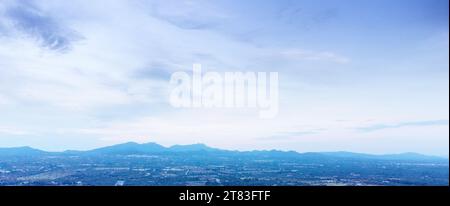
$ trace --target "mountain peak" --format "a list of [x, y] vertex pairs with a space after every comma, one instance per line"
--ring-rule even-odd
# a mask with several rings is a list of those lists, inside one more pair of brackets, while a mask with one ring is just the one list
[[149, 143], [141, 144], [134, 142], [126, 142], [128, 143], [119, 144], [100, 148], [89, 151], [89, 152], [93, 153], [108, 154], [141, 154], [155, 152], [160, 152], [165, 150], [166, 148], [158, 144], [154, 143]]
[[205, 151], [217, 151], [217, 150], [200, 143], [188, 145], [175, 145], [168, 148], [153, 142], [145, 143], [141, 144], [134, 142], [128, 142], [111, 146], [105, 147], [100, 148], [89, 151], [89, 152], [99, 154], [146, 154], [150, 153], [171, 152], [184, 152]]
[[184, 145], [174, 145], [169, 148], [170, 150], [175, 151], [209, 151], [218, 150], [213, 148], [207, 146], [207, 145], [200, 143], [196, 143], [198, 144]]
[[47, 152], [32, 148], [28, 146], [24, 146], [22, 147], [3, 148], [0, 148], [0, 153], [3, 155], [22, 156], [34, 155], [43, 154]]

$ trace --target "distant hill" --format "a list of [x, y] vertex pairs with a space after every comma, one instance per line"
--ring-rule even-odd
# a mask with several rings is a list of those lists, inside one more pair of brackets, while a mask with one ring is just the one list
[[100, 148], [88, 151], [86, 151], [86, 153], [95, 154], [143, 154], [159, 152], [165, 151], [168, 149], [158, 144], [154, 143], [139, 144], [134, 142], [130, 142], [122, 144], [121, 144], [105, 147]]
[[216, 151], [220, 151], [219, 149], [215, 149], [207, 146], [203, 144], [181, 145], [176, 145], [169, 147], [165, 147], [155, 143], [150, 143], [140, 144], [133, 142], [129, 142], [127, 143], [121, 144], [100, 148], [88, 151], [85, 153], [94, 154], [122, 154], [126, 155], [133, 154], [141, 154], [164, 153], [188, 152], [194, 152], [209, 151], [211, 152]]
[[29, 147], [15, 147], [13, 148], [0, 148], [0, 155], [3, 156], [31, 156], [48, 154], [48, 152], [47, 152]]
[[237, 158], [279, 159], [297, 159], [298, 161], [309, 162], [325, 162], [341, 160], [381, 160], [404, 161], [429, 161], [448, 162], [448, 159], [440, 157], [430, 156], [414, 153], [409, 153], [382, 155], [363, 154], [359, 153], [345, 152], [318, 152], [300, 153], [293, 151], [264, 150], [262, 151], [246, 151], [244, 152], [216, 149], [203, 144], [181, 145], [176, 145], [169, 147], [165, 147], [155, 143], [150, 143], [140, 144], [133, 142], [126, 143], [120, 144], [85, 151], [73, 151], [73, 150], [62, 152], [48, 152], [28, 147], [4, 148], [0, 148], [0, 156], [22, 156], [53, 155], [133, 155], [156, 154], [164, 154], [168, 155], [175, 154], [205, 155], [209, 157], [220, 156], [229, 156]]
[[434, 156], [430, 156], [417, 153], [408, 153], [392, 154], [380, 155], [364, 154], [360, 153], [344, 152], [323, 152], [325, 153], [320, 153], [322, 154], [333, 157], [350, 158], [362, 159], [360, 158], [369, 159], [390, 160], [414, 160], [419, 161], [438, 160], [449, 160], [447, 159], [442, 157]]
[[207, 146], [204, 144], [193, 144], [191, 145], [175, 145], [168, 148], [169, 151], [183, 152], [196, 151], [219, 151], [219, 149], [212, 148]]

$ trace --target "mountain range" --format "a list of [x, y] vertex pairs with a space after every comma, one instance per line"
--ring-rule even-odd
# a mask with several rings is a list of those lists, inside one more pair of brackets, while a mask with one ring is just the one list
[[150, 155], [154, 154], [163, 155], [183, 155], [188, 154], [207, 155], [211, 156], [220, 155], [246, 157], [250, 157], [285, 158], [318, 159], [355, 159], [388, 160], [411, 161], [428, 161], [449, 162], [448, 158], [426, 155], [415, 153], [406, 153], [396, 154], [378, 155], [347, 152], [316, 152], [300, 153], [292, 151], [266, 150], [244, 151], [239, 151], [225, 150], [209, 147], [204, 144], [180, 145], [176, 145], [169, 147], [165, 147], [155, 143], [147, 143], [141, 144], [133, 142], [129, 142], [127, 143], [120, 144], [84, 151], [69, 150], [62, 152], [50, 152], [28, 147], [0, 148], [0, 156], [28, 156], [51, 155], [137, 155]]

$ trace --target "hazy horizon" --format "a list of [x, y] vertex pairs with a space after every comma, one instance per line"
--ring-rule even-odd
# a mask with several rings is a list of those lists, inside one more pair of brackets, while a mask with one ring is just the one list
[[[235, 150], [290, 150], [300, 152], [344, 151], [371, 154], [394, 154], [410, 152], [449, 157], [449, 0], [385, 0], [371, 1], [349, 0], [344, 2], [331, 0], [263, 0], [238, 1], [234, 0], [134, 0], [100, 1], [74, 0], [69, 3], [57, 0], [25, 1], [3, 0], [0, 4], [0, 148], [26, 146], [52, 151], [73, 150], [85, 150], [127, 142], [156, 142], [164, 146], [202, 143], [212, 147]], [[190, 75], [195, 64], [201, 64], [203, 72], [222, 74], [228, 72], [277, 73], [276, 115], [268, 119], [260, 118], [260, 107], [221, 108], [176, 108], [170, 104], [171, 78], [177, 71]]]

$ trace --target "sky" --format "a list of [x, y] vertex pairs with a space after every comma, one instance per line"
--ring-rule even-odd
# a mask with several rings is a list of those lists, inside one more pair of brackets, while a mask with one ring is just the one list
[[[52, 151], [71, 149], [83, 150], [125, 142], [154, 142], [164, 145], [203, 143], [213, 147], [237, 150], [256, 150], [267, 149], [292, 150], [300, 152], [346, 151], [378, 154], [412, 152], [449, 157], [449, 1], [445, 0], [253, 0], [76, 0], [69, 2], [58, 0], [0, 0], [0, 147], [29, 146]], [[171, 74], [178, 71], [190, 71], [194, 63], [200, 63], [205, 71], [225, 72], [230, 71], [279, 72], [279, 114], [273, 119], [260, 119], [257, 110], [251, 108], [205, 109], [174, 108], [169, 103], [169, 82]]]

